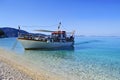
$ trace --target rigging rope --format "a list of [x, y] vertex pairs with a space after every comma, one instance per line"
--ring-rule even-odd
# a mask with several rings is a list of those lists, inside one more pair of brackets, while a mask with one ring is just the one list
[[21, 27], [57, 27], [59, 25], [57, 24], [53, 25], [47, 26], [37, 26], [39, 25], [35, 26], [36, 25], [32, 26], [34, 25], [30, 26], [21, 25]]

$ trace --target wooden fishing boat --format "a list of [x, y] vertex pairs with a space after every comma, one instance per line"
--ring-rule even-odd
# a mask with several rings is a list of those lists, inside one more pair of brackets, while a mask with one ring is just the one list
[[[43, 30], [37, 30], [35, 31], [44, 32], [49, 32], [52, 34], [50, 35], [42, 35], [36, 34], [38, 35], [34, 34], [21, 34], [19, 33], [18, 41], [21, 42], [21, 43], [25, 49], [53, 49], [60, 48], [73, 47], [74, 45], [74, 34], [73, 36], [74, 32], [70, 33], [72, 34], [68, 36], [66, 31], [63, 31], [58, 29], [57, 31]], [[59, 25], [58, 27], [60, 27]]]

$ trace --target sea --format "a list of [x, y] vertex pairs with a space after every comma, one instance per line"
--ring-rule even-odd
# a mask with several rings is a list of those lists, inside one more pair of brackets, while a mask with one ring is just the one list
[[[50, 50], [43, 50], [45, 49], [39, 50], [24, 50], [24, 49], [20, 42], [18, 42], [16, 38], [1, 38], [0, 41], [0, 48], [2, 48], [15, 52], [14, 54], [17, 55], [21, 56], [26, 60], [27, 60], [32, 63], [30, 64], [35, 68], [39, 70], [40, 69], [50, 72], [52, 74], [54, 74], [65, 77], [66, 79], [64, 80], [120, 80], [120, 37], [114, 37], [116, 36], [110, 37], [99, 37], [91, 36], [88, 36], [84, 37], [75, 37], [75, 39], [74, 48], [68, 50], [68, 49]], [[9, 52], [8, 54], [10, 54]]]

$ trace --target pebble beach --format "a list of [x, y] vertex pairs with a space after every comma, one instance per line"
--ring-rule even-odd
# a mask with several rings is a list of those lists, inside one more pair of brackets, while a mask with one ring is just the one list
[[0, 49], [0, 80], [34, 80], [34, 79], [23, 71], [17, 68], [16, 64], [13, 62], [12, 61], [12, 57], [10, 60], [10, 55], [7, 55], [5, 54], [9, 52], [4, 49]]
[[19, 70], [16, 69], [2, 61], [0, 61], [0, 80], [33, 80], [31, 77], [24, 73]]

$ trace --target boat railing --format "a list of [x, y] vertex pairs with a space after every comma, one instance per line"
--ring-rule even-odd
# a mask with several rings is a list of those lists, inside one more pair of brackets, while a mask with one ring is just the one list
[[45, 39], [45, 36], [43, 36], [36, 34], [21, 34], [17, 37], [19, 38], [32, 40], [40, 40], [45, 41], [46, 37]]
[[73, 36], [69, 36], [63, 37], [62, 38], [57, 36], [50, 36], [46, 35], [48, 36], [44, 36], [33, 34], [20, 34], [18, 38], [30, 40], [33, 40], [47, 42], [73, 42], [74, 41], [74, 37]]

